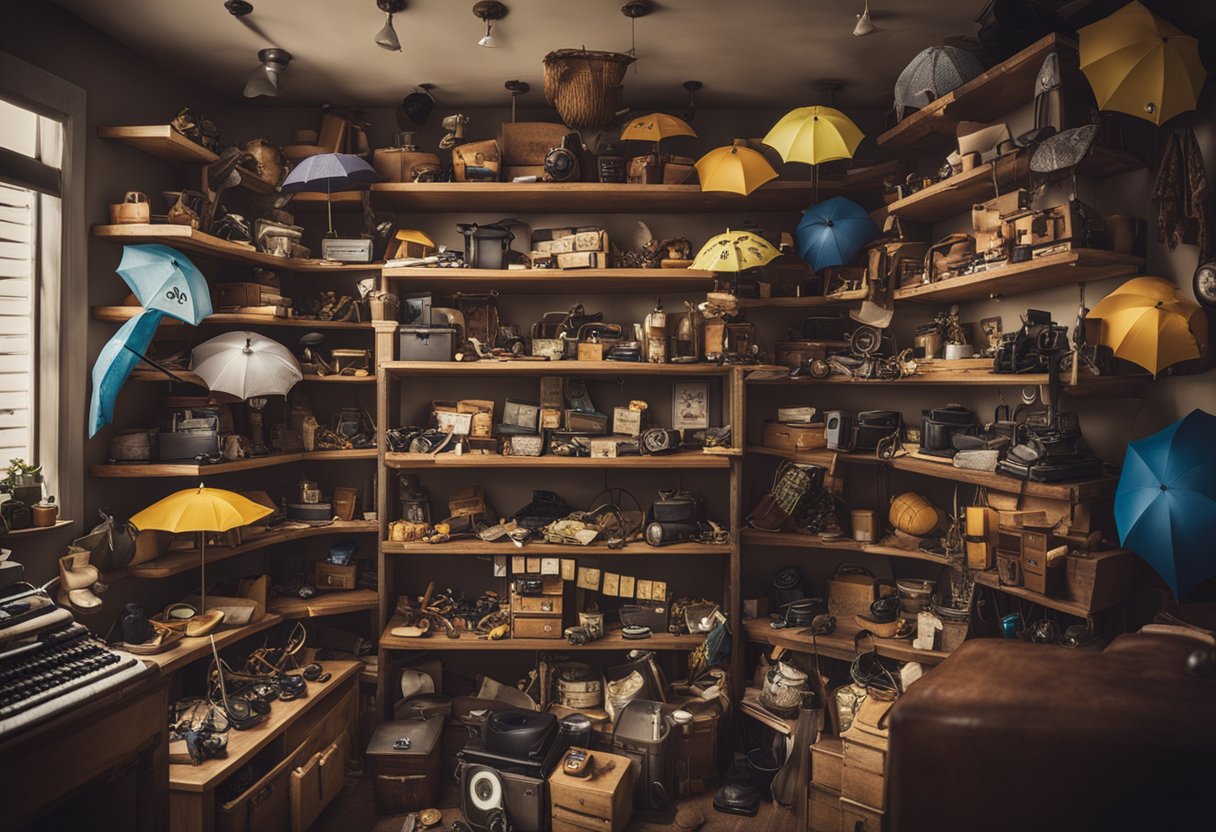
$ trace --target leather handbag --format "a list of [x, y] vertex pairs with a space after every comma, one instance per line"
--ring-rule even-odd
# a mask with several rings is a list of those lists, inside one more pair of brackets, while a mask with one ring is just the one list
[[976, 255], [976, 242], [973, 235], [961, 233], [951, 234], [928, 247], [924, 260], [924, 283], [933, 283], [941, 272], [953, 272], [963, 267]]
[[90, 552], [89, 562], [102, 573], [122, 568], [130, 564], [136, 553], [135, 537], [136, 531], [130, 523], [116, 520], [113, 516], [101, 512], [102, 522], [93, 528], [90, 533], [73, 541], [71, 545], [73, 550], [81, 550]]
[[853, 564], [841, 563], [828, 583], [828, 612], [841, 621], [851, 621], [855, 615], [868, 614], [874, 598], [874, 588], [875, 576], [866, 568]]
[[922, 280], [926, 246], [923, 242], [906, 241], [897, 215], [890, 215], [884, 224], [884, 234], [889, 235], [867, 246], [867, 273], [872, 281], [877, 281], [888, 287], [901, 287], [919, 284]]

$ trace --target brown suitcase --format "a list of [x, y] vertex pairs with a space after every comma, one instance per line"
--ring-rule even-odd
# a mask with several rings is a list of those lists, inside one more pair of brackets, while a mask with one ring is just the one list
[[874, 586], [875, 576], [866, 569], [850, 564], [839, 564], [828, 585], [828, 610], [839, 621], [851, 621], [855, 615], [868, 614], [874, 598]]
[[[384, 722], [376, 728], [366, 753], [373, 779], [375, 810], [378, 814], [392, 814], [419, 810], [433, 806], [438, 799], [441, 774], [441, 747], [439, 742], [445, 720], [432, 718], [424, 721], [415, 719]], [[402, 738], [410, 739], [410, 747], [405, 749], [395, 748], [393, 743]]]
[[762, 446], [769, 448], [792, 451], [809, 451], [826, 447], [825, 428], [824, 423], [791, 423], [769, 420], [764, 423], [762, 431]]

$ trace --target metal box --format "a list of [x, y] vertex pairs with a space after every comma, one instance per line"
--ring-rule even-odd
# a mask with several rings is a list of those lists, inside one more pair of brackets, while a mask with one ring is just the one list
[[403, 361], [452, 361], [455, 350], [455, 327], [440, 327], [403, 325], [399, 329], [399, 358]]

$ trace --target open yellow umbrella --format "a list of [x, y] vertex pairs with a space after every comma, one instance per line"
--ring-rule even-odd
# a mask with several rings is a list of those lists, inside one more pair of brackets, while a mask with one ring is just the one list
[[[175, 533], [208, 532], [223, 532], [249, 524], [272, 513], [271, 509], [231, 491], [209, 488], [201, 484], [195, 489], [186, 489], [168, 496], [131, 517], [130, 522], [139, 530], [157, 530]], [[205, 533], [200, 544], [200, 613], [205, 612]]]
[[723, 191], [747, 195], [762, 185], [779, 176], [762, 154], [746, 146], [745, 142], [737, 140], [730, 146], [719, 147], [705, 154], [695, 162], [702, 191]]
[[697, 137], [696, 131], [683, 119], [665, 113], [658, 112], [636, 118], [629, 122], [621, 133], [621, 140], [651, 141], [655, 143], [655, 154], [657, 159], [659, 152], [659, 143], [662, 139], [680, 136]]
[[865, 134], [842, 112], [830, 107], [817, 105], [794, 109], [781, 118], [765, 136], [763, 142], [777, 150], [783, 161], [805, 163], [815, 165], [830, 161], [851, 158]]
[[722, 272], [739, 272], [762, 266], [779, 256], [781, 252], [765, 239], [750, 231], [733, 231], [729, 230], [716, 236], [707, 241], [698, 253], [692, 265], [692, 269]]
[[1080, 66], [1090, 83], [1100, 109], [1117, 111], [1142, 118], [1159, 125], [1180, 113], [1194, 110], [1206, 76], [1198, 51], [1198, 41], [1134, 1], [1105, 18], [1078, 31]]
[[1142, 367], [1156, 376], [1163, 369], [1180, 362], [1200, 358], [1207, 345], [1208, 327], [1206, 315], [1198, 305], [1188, 300], [1172, 282], [1158, 277], [1139, 277], [1124, 283], [1096, 305], [1087, 316], [1101, 320], [1100, 343], [1111, 348], [1116, 356]]

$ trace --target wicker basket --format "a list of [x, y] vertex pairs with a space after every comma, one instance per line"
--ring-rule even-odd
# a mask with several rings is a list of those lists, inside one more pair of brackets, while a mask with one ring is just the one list
[[544, 59], [544, 92], [547, 103], [556, 108], [564, 123], [571, 128], [600, 128], [612, 122], [621, 105], [622, 83], [627, 67], [636, 59], [627, 54], [576, 49], [562, 49], [548, 54]]

